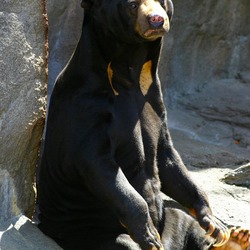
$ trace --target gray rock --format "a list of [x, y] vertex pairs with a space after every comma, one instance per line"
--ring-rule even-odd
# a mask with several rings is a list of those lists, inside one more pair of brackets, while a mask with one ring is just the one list
[[[175, 0], [175, 14], [173, 19], [172, 28], [165, 40], [165, 46], [162, 52], [162, 59], [160, 65], [160, 75], [163, 85], [163, 89], [169, 115], [169, 127], [174, 131], [173, 138], [180, 149], [181, 154], [187, 156], [189, 164], [203, 167], [237, 165], [250, 161], [250, 100], [249, 96], [250, 90], [249, 80], [250, 70], [250, 38], [248, 24], [250, 20], [250, 2], [246, 0], [236, 2], [224, 0], [220, 1], [185, 1]], [[185, 137], [189, 138], [195, 143], [188, 146], [188, 142], [181, 142], [178, 136], [181, 132]], [[206, 152], [201, 150], [199, 143], [206, 143]], [[181, 144], [186, 145], [185, 149]], [[207, 154], [202, 156], [202, 152]]]
[[25, 0], [15, 1], [1, 0], [0, 23], [0, 100], [0, 164], [0, 220], [13, 217], [21, 213], [31, 216], [33, 211], [35, 195], [34, 187], [34, 177], [39, 145], [44, 122], [44, 109], [46, 101], [46, 75], [45, 71], [46, 67], [45, 38], [45, 21], [43, 15], [43, 5], [42, 1]]
[[83, 17], [83, 10], [81, 7], [81, 0], [74, 1], [64, 0], [60, 0], [60, 4], [58, 4], [58, 1], [52, 0], [47, 2], [47, 9], [49, 24], [49, 84], [48, 93], [50, 97], [56, 77], [66, 64], [71, 56], [80, 37]]
[[249, 73], [250, 67], [249, 54], [250, 56], [250, 37], [248, 25], [250, 18], [249, 14], [250, 8], [250, 2], [246, 0], [236, 2], [224, 0], [218, 1], [186, 1], [174, 0], [175, 8], [175, 12], [171, 31], [169, 35], [170, 39], [166, 39], [166, 49], [162, 51], [164, 59], [167, 60], [167, 64], [161, 66], [164, 70], [162, 73], [162, 78], [166, 79], [166, 71], [169, 75], [168, 79], [168, 89], [172, 89], [181, 93], [193, 92], [201, 87], [207, 82], [212, 83], [211, 79], [230, 79], [234, 78], [240, 73]]
[[237, 74], [236, 78], [238, 79], [243, 83], [245, 83], [250, 84], [250, 72], [241, 72]]
[[204, 169], [190, 168], [191, 173], [192, 177], [196, 180], [198, 184], [206, 190], [210, 203], [212, 210], [215, 215], [226, 223], [230, 225], [240, 226], [245, 228], [249, 228], [250, 222], [250, 218], [249, 214], [250, 208], [250, 189], [233, 185], [229, 185], [221, 181], [224, 176], [231, 171], [231, 169], [223, 168], [224, 169], [214, 168]]
[[[179, 102], [178, 108], [176, 107], [168, 109], [169, 127], [170, 125], [171, 133], [175, 145], [182, 156], [186, 164], [204, 168], [211, 167], [233, 167], [241, 165], [250, 160], [250, 132], [248, 127], [250, 119], [248, 107], [249, 99], [246, 94], [248, 90], [244, 84], [228, 80], [222, 80], [210, 84], [215, 88], [206, 85], [200, 93], [183, 97]], [[225, 93], [222, 98], [221, 93]]]
[[43, 234], [41, 232], [31, 221], [24, 216], [16, 217], [0, 223], [0, 249], [3, 250], [45, 250], [43, 249], [50, 250], [60, 250], [61, 248], [52, 240]]
[[238, 186], [242, 186], [249, 187], [250, 189], [250, 164], [246, 164], [234, 170], [233, 170], [226, 174], [224, 178], [222, 178], [222, 182], [223, 181], [228, 184], [233, 184]]
[[[174, 144], [176, 148], [181, 155], [183, 160], [188, 167], [191, 166], [198, 168], [234, 168], [241, 165], [246, 162], [249, 157], [249, 150], [242, 148], [235, 144], [229, 146], [218, 143], [212, 143], [208, 142], [211, 138], [208, 134], [208, 137], [199, 134], [190, 126], [189, 128], [190, 123], [186, 123], [188, 127], [182, 128], [183, 124], [177, 123], [177, 119], [175, 117], [174, 121], [175, 121], [174, 125], [171, 121], [171, 125], [176, 127], [171, 127], [170, 131], [173, 139]], [[209, 122], [208, 124], [204, 124], [204, 128], [201, 130], [205, 132], [205, 128], [210, 128], [209, 132], [213, 130], [217, 133], [222, 129], [224, 132], [224, 128], [220, 128], [218, 124], [211, 128]], [[176, 112], [174, 116], [179, 118], [180, 122], [184, 120], [186, 116]], [[172, 117], [173, 113], [169, 116]], [[197, 124], [201, 124], [198, 121]]]

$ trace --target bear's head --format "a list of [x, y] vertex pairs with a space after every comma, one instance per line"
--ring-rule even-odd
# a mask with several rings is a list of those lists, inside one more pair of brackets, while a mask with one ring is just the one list
[[93, 22], [96, 32], [100, 32], [106, 36], [112, 37], [126, 42], [145, 41], [153, 41], [163, 36], [170, 28], [170, 23], [173, 13], [173, 5], [171, 0], [84, 0], [81, 2], [86, 14]]

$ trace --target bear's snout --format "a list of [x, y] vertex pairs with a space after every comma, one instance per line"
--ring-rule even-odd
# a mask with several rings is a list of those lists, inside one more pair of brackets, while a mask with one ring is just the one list
[[164, 23], [164, 18], [162, 16], [158, 15], [149, 15], [148, 17], [148, 21], [152, 29], [153, 28], [162, 28]]
[[152, 41], [163, 36], [165, 33], [169, 31], [170, 25], [170, 21], [167, 11], [171, 11], [171, 7], [169, 10], [168, 6], [164, 6], [159, 2], [161, 1], [149, 0], [142, 0], [139, 6], [138, 7], [137, 14], [137, 18], [135, 27], [135, 31], [143, 38]]

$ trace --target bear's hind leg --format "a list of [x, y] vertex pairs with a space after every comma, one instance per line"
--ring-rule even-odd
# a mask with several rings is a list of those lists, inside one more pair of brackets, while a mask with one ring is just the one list
[[165, 219], [161, 235], [161, 239], [164, 246], [164, 249], [179, 250], [183, 249], [188, 250], [205, 250], [210, 249], [214, 242], [214, 239], [210, 238], [205, 235], [205, 231], [200, 227], [198, 222], [195, 219], [179, 209], [171, 208], [165, 208]]
[[141, 250], [141, 249], [137, 243], [133, 241], [129, 235], [127, 234], [120, 234], [119, 236], [115, 238], [111, 238], [111, 239], [106, 241], [101, 244], [100, 245], [96, 250], [133, 250]]
[[121, 234], [117, 236], [108, 235], [110, 236], [99, 236], [97, 234], [95, 239], [90, 239], [87, 241], [82, 238], [84, 237], [74, 237], [68, 238], [65, 240], [60, 240], [54, 239], [57, 243], [60, 246], [65, 250], [80, 250], [84, 249], [101, 250], [141, 250], [141, 249], [137, 243], [133, 241], [129, 235], [127, 234]]

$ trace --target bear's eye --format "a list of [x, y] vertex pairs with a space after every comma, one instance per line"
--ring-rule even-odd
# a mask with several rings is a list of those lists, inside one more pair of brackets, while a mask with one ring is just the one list
[[134, 2], [130, 2], [129, 5], [131, 9], [137, 9], [138, 7], [138, 3], [133, 1]]
[[165, 0], [159, 0], [160, 4], [163, 6], [165, 6]]

